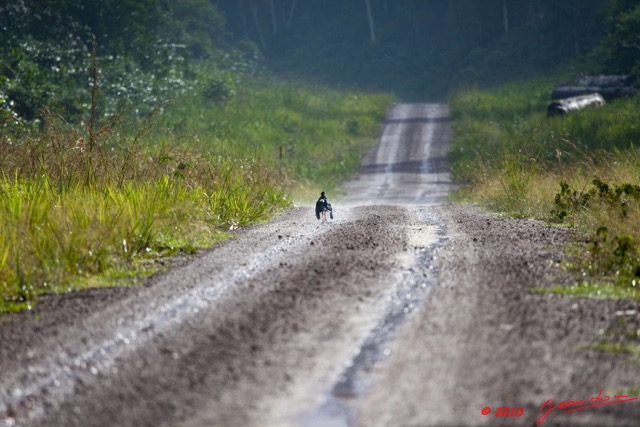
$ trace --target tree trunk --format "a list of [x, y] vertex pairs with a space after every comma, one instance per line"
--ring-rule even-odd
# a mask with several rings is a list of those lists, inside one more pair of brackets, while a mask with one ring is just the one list
[[367, 11], [367, 15], [369, 24], [370, 34], [371, 43], [375, 43], [375, 27], [374, 22], [370, 0], [365, 0], [366, 7]]
[[275, 36], [278, 32], [277, 21], [274, 0], [270, 0], [270, 6], [272, 22], [273, 33]]
[[291, 26], [293, 18], [294, 13], [296, 8], [297, 2], [297, 0], [293, 0], [289, 11], [287, 25], [290, 26]]
[[245, 5], [245, 1], [241, 0], [239, 4], [240, 4], [241, 14], [245, 38], [250, 39], [249, 32], [249, 26], [247, 22], [247, 18]]
[[505, 33], [509, 33], [509, 20], [508, 13], [507, 0], [503, 0], [502, 2], [503, 16], [504, 29]]
[[258, 9], [256, 2], [252, 2], [252, 12], [260, 44], [263, 49], [266, 48], [265, 40], [264, 39], [260, 22], [259, 18]]
[[547, 116], [550, 117], [565, 115], [569, 113], [581, 110], [590, 107], [602, 107], [605, 103], [604, 97], [597, 93], [593, 93], [587, 95], [568, 98], [554, 101], [548, 105], [547, 112]]

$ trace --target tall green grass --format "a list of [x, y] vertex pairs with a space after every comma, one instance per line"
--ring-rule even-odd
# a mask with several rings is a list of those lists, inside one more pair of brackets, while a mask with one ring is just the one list
[[3, 229], [0, 244], [0, 290], [4, 303], [0, 305], [0, 311], [29, 304], [42, 292], [64, 291], [97, 283], [94, 276], [104, 276], [103, 284], [114, 284], [112, 278], [130, 270], [142, 274], [145, 266], [154, 267], [148, 261], [182, 252], [192, 252], [201, 247], [210, 245], [224, 237], [225, 231], [268, 218], [271, 214], [289, 203], [285, 191], [258, 165], [240, 165], [236, 162], [228, 162], [212, 165], [210, 181], [187, 181], [183, 178], [165, 175], [154, 179], [126, 183], [121, 186], [106, 184], [99, 186], [71, 185], [62, 194], [47, 175], [29, 179], [17, 176], [0, 178], [0, 223]]
[[640, 282], [640, 192], [636, 191], [640, 178], [640, 125], [637, 119], [640, 112], [640, 97], [612, 101], [602, 108], [586, 110], [560, 117], [546, 118], [546, 109], [554, 82], [549, 78], [531, 82], [509, 85], [490, 92], [477, 90], [461, 92], [452, 98], [451, 104], [454, 120], [454, 138], [452, 150], [454, 176], [467, 184], [460, 194], [463, 198], [480, 203], [491, 209], [512, 215], [539, 218], [576, 227], [587, 243], [576, 252], [585, 276], [633, 287]]

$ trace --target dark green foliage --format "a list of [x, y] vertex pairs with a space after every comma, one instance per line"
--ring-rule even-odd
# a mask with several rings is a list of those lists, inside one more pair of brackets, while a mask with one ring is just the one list
[[[621, 217], [626, 217], [628, 206], [630, 200], [640, 201], [640, 185], [625, 183], [617, 185], [613, 184], [613, 187], [596, 176], [592, 181], [592, 187], [587, 190], [578, 190], [571, 188], [567, 181], [562, 180], [560, 184], [560, 192], [555, 195], [555, 208], [552, 212], [553, 216], [560, 220], [565, 220], [580, 210], [589, 208], [591, 204], [602, 204], [617, 211]], [[598, 229], [596, 234], [606, 234], [606, 229], [602, 230]]]
[[357, 120], [353, 119], [350, 119], [346, 121], [345, 125], [347, 133], [353, 136], [357, 136], [360, 132], [360, 124]]
[[225, 33], [225, 19], [211, 2], [207, 0], [180, 0], [167, 3], [171, 18], [169, 29], [163, 36], [165, 39], [186, 44], [191, 58], [202, 58], [210, 55], [222, 46]]
[[77, 98], [81, 97], [82, 92], [74, 89], [87, 79], [88, 57], [89, 52], [86, 43], [91, 43], [90, 31], [76, 21], [65, 19], [60, 11], [56, 9], [60, 2], [38, 2], [35, 6], [29, 2], [19, 0], [0, 7], [0, 97], [8, 102], [3, 107], [5, 114], [15, 114], [21, 119], [32, 120], [37, 116], [37, 111], [45, 105], [51, 105], [61, 109], [63, 113], [76, 110]]
[[[95, 35], [101, 71], [100, 88], [104, 95], [103, 113], [110, 114], [128, 107], [143, 117], [149, 106], [191, 89], [198, 60], [205, 59], [217, 69], [245, 73], [254, 73], [264, 53], [272, 69], [287, 75], [310, 76], [323, 82], [340, 83], [393, 91], [407, 99], [442, 98], [454, 87], [493, 84], [510, 79], [520, 79], [544, 72], [598, 44], [607, 28], [607, 38], [601, 49], [609, 60], [606, 71], [630, 72], [637, 59], [635, 36], [639, 10], [634, 1], [612, 0], [454, 0], [369, 0], [372, 12], [370, 23], [364, 0], [279, 0], [261, 1], [239, 0], [61, 0], [39, 1], [14, 0], [0, 9], [0, 99], [14, 102], [3, 106], [4, 111], [32, 121], [41, 107], [47, 105], [69, 117], [77, 116], [85, 103], [89, 51]], [[218, 86], [209, 88], [213, 99], [224, 102], [234, 91], [220, 79]], [[238, 41], [235, 49], [229, 49], [231, 39], [227, 31]]]
[[614, 235], [610, 236], [606, 227], [599, 227], [596, 232], [587, 242], [587, 247], [589, 254], [589, 258], [587, 262], [587, 267], [592, 275], [610, 276], [614, 277], [618, 283], [626, 285], [632, 284], [635, 279], [640, 276], [640, 251], [637, 242], [631, 234]]
[[444, 97], [452, 87], [493, 84], [506, 80], [521, 79], [547, 71], [557, 64], [589, 50], [599, 42], [605, 27], [601, 10], [607, 3], [601, 0], [370, 0], [373, 28], [369, 23], [365, 0], [276, 0], [264, 1], [214, 0], [227, 17], [229, 30], [238, 38], [250, 38], [262, 48], [274, 68], [282, 73], [309, 76], [325, 81], [364, 85], [378, 89], [392, 90], [407, 99], [417, 99]]
[[612, 73], [628, 74], [633, 73], [636, 77], [640, 77], [640, 4], [634, 0], [614, 0], [609, 3], [607, 10], [607, 34], [603, 41], [595, 52], [600, 55], [604, 58], [603, 70]]
[[572, 189], [566, 181], [562, 180], [560, 184], [560, 192], [556, 194], [554, 200], [556, 208], [552, 211], [552, 215], [559, 220], [565, 220], [570, 211], [585, 207], [590, 197], [589, 193], [578, 192], [577, 190]]
[[236, 67], [239, 73], [254, 69], [253, 58], [243, 58], [244, 52], [219, 53], [224, 43], [224, 18], [208, 0], [71, 0], [37, 1], [16, 0], [0, 8], [0, 117], [17, 117], [28, 122], [37, 118], [39, 110], [46, 106], [72, 121], [81, 121], [80, 113], [89, 103], [87, 85], [90, 79], [90, 59], [95, 39], [99, 68], [98, 87], [103, 96], [99, 110], [102, 115], [110, 115], [123, 110], [135, 111], [140, 119], [159, 104], [193, 88], [194, 71], [190, 59], [208, 58], [217, 68]]
[[[640, 185], [625, 183], [619, 185], [606, 183], [599, 178], [595, 177], [590, 188], [581, 191], [571, 188], [565, 180], [561, 181], [561, 190], [555, 197], [555, 209], [551, 212], [555, 218], [564, 221], [570, 220], [573, 216], [581, 212], [585, 214], [589, 210], [601, 209], [609, 215], [617, 215], [619, 224], [624, 222], [628, 215], [629, 209], [637, 210], [640, 202]], [[615, 276], [618, 282], [628, 284], [635, 278], [640, 276], [640, 248], [634, 235], [622, 232], [613, 232], [607, 226], [599, 225], [591, 234], [587, 241], [589, 256], [587, 267], [591, 274], [608, 275]]]
[[212, 102], [223, 104], [230, 100], [235, 95], [236, 91], [235, 87], [236, 83], [231, 75], [224, 75], [220, 74], [211, 76], [202, 82], [202, 88], [201, 92], [205, 99], [205, 103], [209, 104]]

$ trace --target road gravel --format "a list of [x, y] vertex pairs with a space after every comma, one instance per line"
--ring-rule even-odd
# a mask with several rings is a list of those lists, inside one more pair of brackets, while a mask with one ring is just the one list
[[[570, 230], [548, 227], [537, 221], [499, 217], [472, 206], [447, 204], [447, 196], [452, 188], [446, 161], [450, 132], [448, 107], [440, 104], [401, 104], [393, 107], [382, 127], [379, 145], [365, 157], [360, 175], [345, 185], [346, 197], [332, 200], [335, 219], [326, 223], [317, 221], [311, 206], [295, 207], [267, 223], [237, 231], [234, 238], [181, 262], [137, 287], [101, 289], [43, 297], [32, 311], [0, 317], [0, 426], [326, 426], [408, 426], [535, 425], [543, 402], [585, 399], [619, 390], [637, 390], [640, 385], [640, 364], [633, 354], [582, 349], [604, 340], [627, 342], [640, 328], [640, 309], [637, 302], [582, 299], [534, 292], [533, 287], [549, 287], [575, 280], [561, 267], [565, 244], [576, 239]], [[553, 410], [543, 425], [639, 425], [640, 403], [632, 401], [573, 413]], [[499, 407], [523, 408], [520, 417], [494, 417]]]

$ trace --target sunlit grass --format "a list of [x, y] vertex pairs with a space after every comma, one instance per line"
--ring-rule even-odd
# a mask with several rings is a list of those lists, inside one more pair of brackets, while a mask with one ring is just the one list
[[596, 299], [630, 299], [640, 301], [640, 283], [636, 286], [620, 286], [613, 283], [584, 282], [566, 286], [560, 285], [549, 288], [533, 288], [532, 291], [539, 293], [549, 293], [568, 296], [589, 298]]
[[381, 121], [393, 99], [390, 95], [375, 93], [362, 93], [297, 82], [286, 82], [263, 77], [239, 87], [237, 95], [226, 103], [212, 103], [206, 108], [201, 107], [203, 101], [199, 93], [179, 100], [160, 118], [159, 127], [170, 130], [170, 134], [159, 138], [172, 138], [179, 141], [186, 135], [196, 135], [201, 149], [212, 154], [227, 157], [250, 157], [259, 158], [274, 168], [281, 170], [298, 183], [305, 183], [317, 189], [331, 190], [356, 171], [366, 150], [377, 142]]
[[[518, 85], [514, 84], [488, 91], [461, 92], [450, 99], [453, 118], [454, 138], [452, 149], [453, 170], [458, 179], [472, 181], [478, 178], [478, 173], [499, 170], [504, 160], [509, 158], [534, 159], [544, 168], [560, 172], [566, 167], [571, 171], [577, 164], [587, 167], [600, 164], [618, 150], [627, 150], [638, 145], [640, 138], [640, 125], [636, 122], [640, 103], [638, 97], [614, 101], [598, 109], [587, 110], [561, 117], [546, 118], [546, 109], [553, 86], [554, 80], [538, 80], [530, 83]], [[485, 168], [479, 170], [478, 164]]]
[[[107, 282], [113, 284], [133, 271], [137, 277], [154, 271], [155, 265], [145, 265], [140, 262], [182, 253], [192, 253], [224, 238], [229, 227], [241, 226], [264, 219], [287, 203], [281, 190], [260, 191], [259, 186], [234, 182], [231, 186], [203, 187], [165, 176], [154, 182], [129, 183], [121, 188], [106, 186], [98, 189], [81, 186], [70, 188], [63, 194], [56, 193], [45, 177], [38, 182], [16, 178], [0, 180], [0, 224], [4, 233], [0, 248], [2, 255], [0, 270], [0, 293], [5, 303], [27, 303], [43, 292], [57, 292], [93, 286]], [[0, 301], [0, 312], [4, 308]]]
[[624, 354], [635, 355], [640, 354], [640, 345], [622, 342], [617, 342], [601, 341], [596, 344], [584, 345], [577, 348], [580, 350], [592, 350], [604, 352], [609, 352], [617, 354]]

